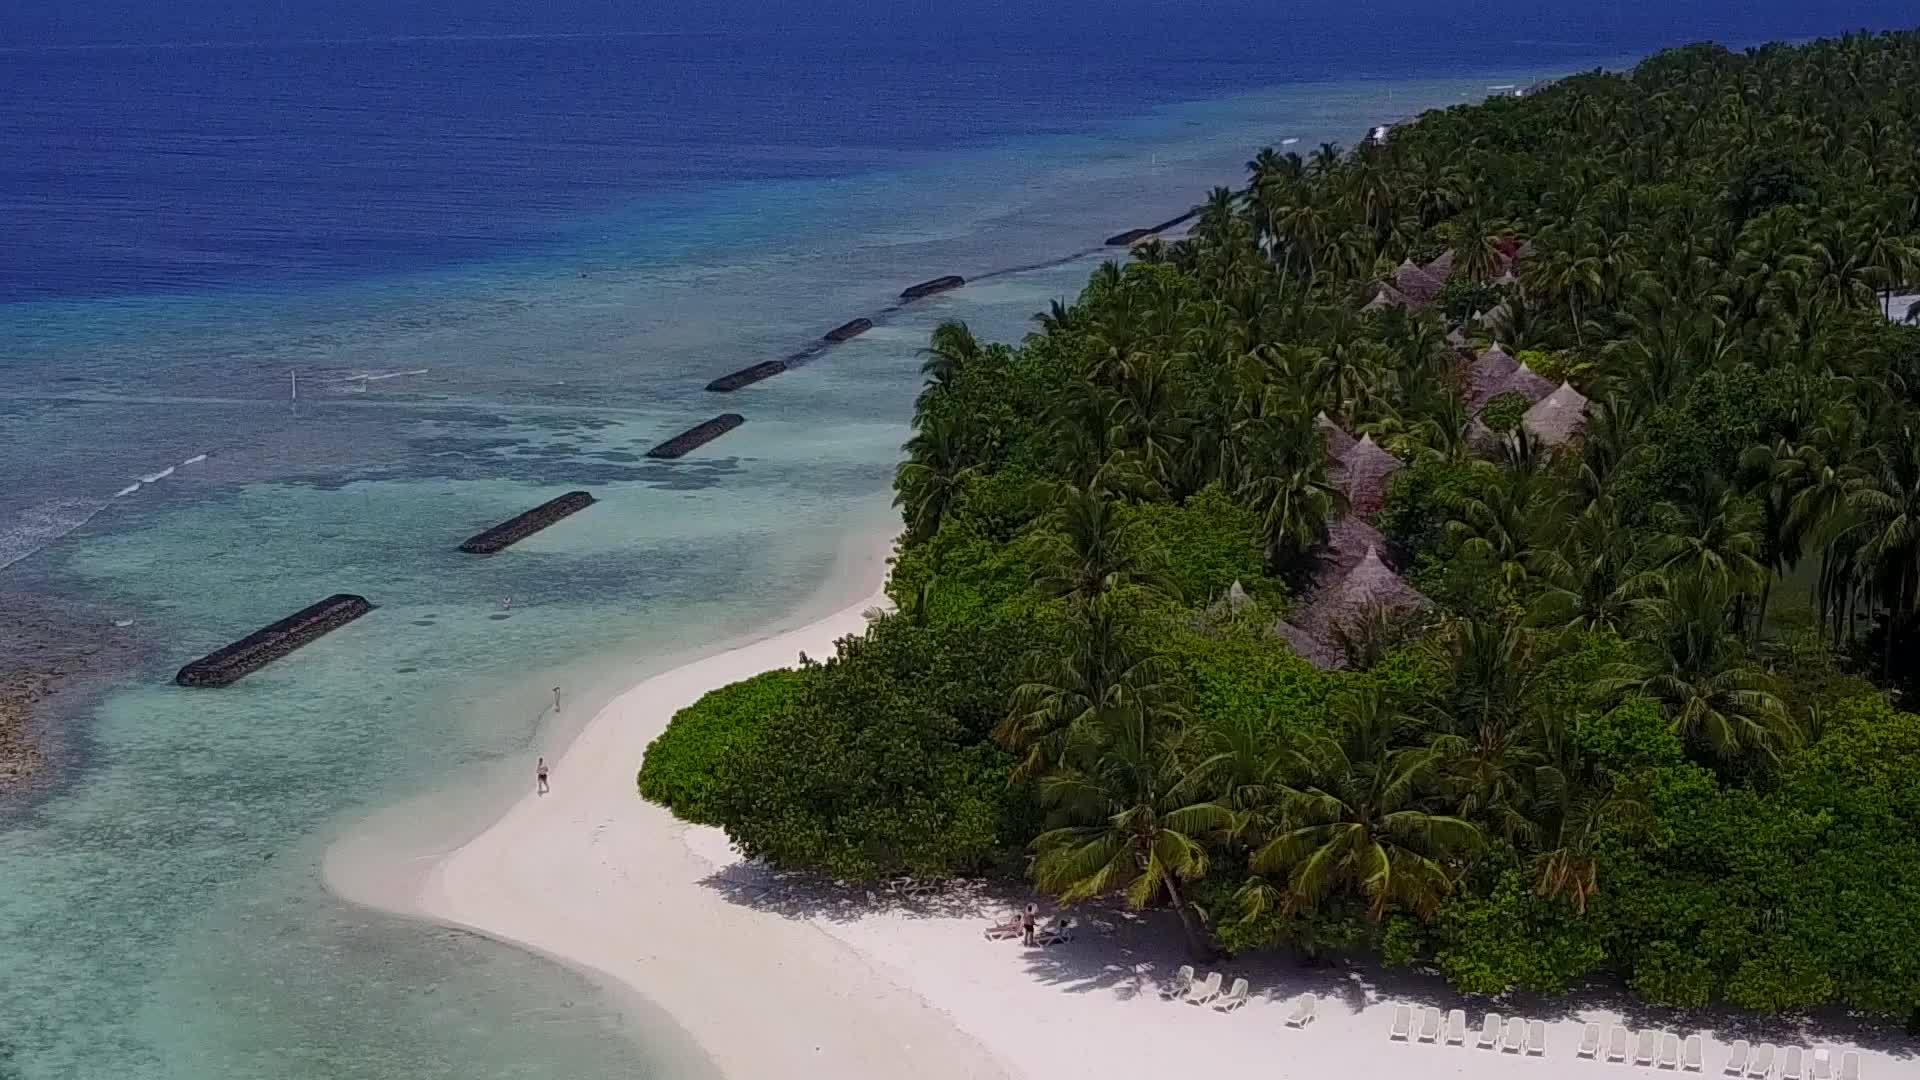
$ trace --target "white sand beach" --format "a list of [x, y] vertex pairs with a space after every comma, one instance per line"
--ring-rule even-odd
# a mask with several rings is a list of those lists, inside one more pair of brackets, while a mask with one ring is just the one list
[[[807, 1076], [860, 1080], [1026, 1077], [1043, 1080], [1141, 1075], [1222, 1075], [1255, 1065], [1279, 1077], [1558, 1077], [1620, 1068], [1576, 1057], [1584, 1021], [1618, 1022], [1620, 1014], [1570, 1001], [1515, 1001], [1490, 1007], [1549, 1023], [1548, 1052], [1538, 1057], [1473, 1047], [1488, 1002], [1463, 1002], [1432, 975], [1302, 967], [1281, 954], [1222, 963], [1219, 971], [1251, 981], [1253, 1000], [1231, 1014], [1160, 998], [1157, 987], [1183, 962], [1180, 937], [1167, 915], [1082, 910], [1075, 940], [1044, 948], [984, 939], [982, 931], [1026, 899], [966, 887], [920, 898], [790, 879], [740, 860], [717, 829], [687, 826], [635, 794], [635, 774], [645, 747], [676, 711], [714, 687], [830, 649], [835, 639], [863, 628], [865, 611], [883, 602], [884, 548], [863, 552], [843, 579], [876, 591], [815, 622], [688, 663], [637, 685], [605, 706], [554, 765], [551, 794], [527, 794], [490, 827], [451, 850], [371, 861], [363, 838], [350, 860], [329, 859], [328, 881], [344, 895], [521, 945], [632, 988], [670, 1014], [728, 1080]], [[1464, 1047], [1389, 1040], [1395, 1004], [1467, 1009], [1471, 1032]], [[1736, 1031], [1724, 1023], [1709, 1034], [1703, 1075], [1720, 1076], [1735, 1038], [1830, 1047], [1837, 1070], [1841, 1045], [1783, 1024]], [[1910, 1041], [1863, 1053], [1865, 1077], [1920, 1076]], [[1319, 995], [1318, 1019], [1302, 1031], [1285, 1024], [1294, 998], [1307, 991]], [[1699, 1028], [1652, 1013], [1627, 1021], [1688, 1034]]]

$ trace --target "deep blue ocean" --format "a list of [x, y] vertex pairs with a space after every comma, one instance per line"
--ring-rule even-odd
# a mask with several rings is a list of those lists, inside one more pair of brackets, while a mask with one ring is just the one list
[[[94, 657], [43, 712], [51, 763], [30, 795], [0, 802], [0, 1080], [148, 1080], [705, 1077], [712, 1072], [671, 1021], [671, 1002], [639, 1003], [520, 950], [347, 904], [326, 888], [329, 855], [397, 814], [432, 836], [477, 828], [522, 786], [525, 762], [558, 751], [598, 699], [687, 653], [788, 618], [826, 583], [849, 536], [882, 529], [927, 331], [945, 317], [1015, 341], [1049, 300], [1072, 295], [1103, 257], [1102, 237], [1182, 212], [1265, 144], [1351, 142], [1375, 122], [1702, 39], [1745, 44], [1920, 22], [1910, 0], [1516, 4], [1309, 0], [815, 3], [465, 0], [8, 0], [0, 5], [0, 675], [60, 653]], [[338, 590], [367, 594], [376, 612], [225, 690], [171, 686], [179, 664]], [[975, 279], [784, 375], [722, 400], [700, 388], [717, 374], [793, 350], [846, 319], [886, 308], [904, 284], [952, 271]], [[593, 489], [599, 504], [501, 555], [475, 561], [452, 550], [464, 536], [576, 486]], [[742, 429], [679, 463], [647, 461], [645, 447], [725, 407], [748, 416]], [[546, 708], [555, 684], [575, 702], [564, 721]]]

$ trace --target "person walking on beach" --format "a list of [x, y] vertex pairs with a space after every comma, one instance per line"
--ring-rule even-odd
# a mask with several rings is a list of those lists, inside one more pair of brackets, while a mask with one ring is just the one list
[[554, 700], [554, 710], [557, 714], [561, 709], [561, 688], [557, 686], [553, 688]]
[[537, 794], [544, 794], [550, 791], [549, 779], [549, 767], [542, 756], [538, 759], [536, 767], [537, 787]]
[[1036, 945], [1037, 919], [1037, 905], [1029, 902], [1021, 916], [1021, 924], [1023, 943], [1028, 946]]

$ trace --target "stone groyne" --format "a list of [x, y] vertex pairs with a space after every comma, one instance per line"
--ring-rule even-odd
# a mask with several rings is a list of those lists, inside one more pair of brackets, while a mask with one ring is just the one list
[[781, 373], [788, 369], [787, 363], [779, 360], [771, 360], [762, 362], [717, 378], [706, 385], [705, 389], [712, 392], [731, 392]]
[[1155, 230], [1148, 228], [1133, 228], [1110, 237], [1105, 242], [1105, 246], [1126, 246], [1146, 237], [1153, 235]]
[[824, 336], [824, 340], [830, 342], [844, 342], [860, 335], [871, 329], [874, 325], [871, 319], [862, 317], [853, 319], [827, 332]]
[[227, 685], [372, 610], [374, 606], [362, 596], [341, 593], [327, 598], [184, 666], [174, 678], [179, 685], [190, 687]]
[[528, 537], [593, 504], [597, 500], [587, 491], [575, 490], [551, 500], [471, 537], [458, 546], [460, 551], [472, 554], [490, 554], [504, 549]]
[[947, 275], [913, 285], [902, 291], [900, 298], [904, 301], [915, 301], [937, 293], [957, 288], [965, 284], [965, 279], [957, 275]]
[[745, 418], [738, 413], [725, 413], [687, 430], [653, 447], [645, 453], [647, 457], [658, 459], [676, 459], [736, 428], [745, 422]]

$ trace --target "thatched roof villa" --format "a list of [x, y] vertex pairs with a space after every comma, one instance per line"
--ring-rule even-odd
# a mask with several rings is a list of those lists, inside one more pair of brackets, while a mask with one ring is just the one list
[[1428, 277], [1444, 286], [1452, 275], [1455, 259], [1455, 250], [1447, 249], [1438, 257], [1421, 268]]
[[1343, 428], [1329, 417], [1326, 412], [1322, 411], [1315, 417], [1315, 425], [1322, 437], [1326, 455], [1330, 462], [1336, 462], [1356, 445], [1356, 440]]
[[1369, 516], [1383, 508], [1389, 478], [1403, 466], [1398, 459], [1375, 443], [1367, 434], [1337, 459], [1331, 477], [1346, 497], [1350, 514], [1362, 517]]
[[1486, 399], [1472, 406], [1477, 414], [1491, 400], [1507, 394], [1520, 394], [1531, 406], [1544, 400], [1555, 392], [1555, 385], [1522, 363], [1505, 379], [1495, 386]]
[[1518, 369], [1519, 363], [1496, 342], [1481, 353], [1465, 366], [1463, 391], [1466, 407], [1475, 413], [1498, 392], [1497, 388]]
[[1522, 425], [1547, 446], [1560, 446], [1577, 436], [1584, 427], [1589, 405], [1589, 400], [1564, 381], [1557, 389], [1531, 407], [1522, 418]]
[[1398, 291], [1419, 307], [1424, 307], [1432, 303], [1439, 295], [1443, 286], [1443, 281], [1430, 276], [1420, 267], [1407, 258], [1395, 272], [1394, 284]]
[[1360, 309], [1364, 313], [1372, 313], [1393, 308], [1398, 308], [1412, 310], [1416, 304], [1392, 285], [1383, 283], [1379, 286], [1372, 299]]
[[1372, 609], [1403, 613], [1429, 607], [1427, 599], [1387, 566], [1374, 545], [1368, 545], [1357, 563], [1328, 587], [1316, 589], [1308, 606], [1293, 621], [1277, 624], [1274, 632], [1288, 642], [1300, 655], [1324, 670], [1346, 668], [1346, 656], [1338, 641], [1338, 630], [1349, 628]]

